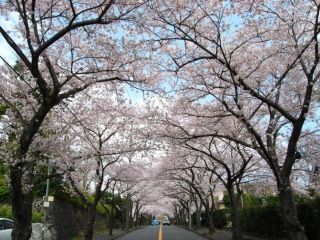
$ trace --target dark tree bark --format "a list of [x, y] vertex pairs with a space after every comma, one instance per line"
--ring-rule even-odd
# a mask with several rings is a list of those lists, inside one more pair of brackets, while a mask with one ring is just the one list
[[135, 226], [134, 224], [135, 228], [137, 228], [138, 224], [139, 211], [138, 207], [139, 209], [139, 201], [137, 201], [136, 204], [134, 216], [135, 222]]
[[211, 208], [210, 205], [209, 200], [207, 199], [203, 202], [205, 210], [208, 222], [208, 230], [209, 234], [213, 234], [215, 232], [215, 228], [213, 219], [214, 203], [211, 204]]
[[[41, 105], [30, 122], [24, 128], [19, 142], [18, 143], [18, 149], [15, 156], [18, 162], [17, 164], [10, 167], [10, 177], [12, 189], [11, 197], [12, 201], [12, 209], [14, 217], [14, 223], [12, 233], [12, 240], [27, 240], [31, 237], [32, 229], [32, 205], [34, 197], [32, 192], [33, 190], [31, 186], [33, 185], [34, 176], [33, 174], [34, 162], [26, 162], [24, 159], [29, 150], [33, 138], [38, 131], [47, 114], [54, 105], [58, 103], [51, 100], [45, 105]], [[24, 191], [23, 184], [28, 184], [31, 188]], [[25, 183], [21, 183], [23, 178], [29, 182]]]
[[114, 193], [114, 187], [112, 193], [111, 208], [109, 216], [109, 235], [113, 235], [113, 229], [114, 213], [115, 204]]
[[113, 234], [113, 220], [114, 222], [113, 213], [113, 208], [111, 208], [111, 211], [109, 215], [109, 235], [112, 236]]
[[92, 240], [94, 231], [94, 225], [96, 214], [96, 209], [97, 203], [93, 203], [95, 204], [90, 204], [87, 211], [88, 217], [87, 215], [87, 220], [84, 232], [84, 239], [87, 240]]
[[131, 200], [130, 195], [127, 195], [126, 202], [125, 218], [125, 231], [129, 232], [130, 228], [130, 220], [131, 204]]
[[233, 188], [229, 190], [228, 191], [230, 199], [231, 216], [232, 222], [232, 239], [235, 240], [239, 240], [243, 239], [240, 223], [239, 212], [239, 205], [240, 193], [236, 196], [233, 190]]
[[296, 207], [296, 203], [295, 203], [291, 186], [289, 184], [286, 186], [282, 186], [278, 188], [280, 189], [279, 196], [281, 205], [282, 213], [282, 217], [286, 231], [287, 235], [287, 239], [294, 240], [307, 240], [307, 237], [306, 237], [304, 228], [299, 221], [297, 216], [298, 216]]
[[196, 229], [200, 229], [201, 227], [201, 211], [202, 205], [201, 201], [197, 201], [197, 199], [195, 199], [196, 207]]
[[12, 240], [29, 240], [31, 236], [32, 230], [32, 225], [31, 227], [32, 219], [32, 211], [33, 195], [31, 191], [27, 193], [22, 193], [21, 181], [23, 174], [21, 168], [12, 168], [10, 178], [11, 178], [12, 194], [12, 209], [14, 216], [14, 231], [12, 231]]
[[125, 211], [126, 210], [122, 209], [121, 214], [121, 228], [124, 232], [125, 228], [125, 223], [126, 219], [125, 215]]
[[213, 218], [212, 214], [207, 214], [208, 222], [208, 228], [209, 234], [213, 234], [215, 232], [214, 221], [213, 223]]

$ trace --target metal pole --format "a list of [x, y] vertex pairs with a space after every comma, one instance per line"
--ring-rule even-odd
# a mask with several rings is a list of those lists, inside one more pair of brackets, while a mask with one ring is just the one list
[[49, 177], [51, 173], [51, 167], [49, 163], [48, 164], [48, 169], [47, 176], [46, 185], [45, 200], [48, 201], [49, 189], [50, 181]]

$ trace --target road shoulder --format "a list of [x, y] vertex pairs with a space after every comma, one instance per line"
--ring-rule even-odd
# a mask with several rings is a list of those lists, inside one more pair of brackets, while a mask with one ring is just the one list
[[102, 234], [101, 234], [94, 236], [93, 240], [113, 240], [121, 237], [129, 233], [146, 227], [147, 226], [142, 226], [140, 227], [134, 228], [129, 230], [129, 232], [126, 231], [121, 229], [115, 229], [112, 236], [111, 237], [108, 233]]

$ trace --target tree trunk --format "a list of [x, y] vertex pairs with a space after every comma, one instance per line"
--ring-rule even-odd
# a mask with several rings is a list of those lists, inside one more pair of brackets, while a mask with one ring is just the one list
[[109, 235], [112, 236], [113, 234], [113, 217], [111, 213], [109, 216]]
[[212, 214], [207, 214], [208, 222], [208, 228], [209, 234], [213, 234], [215, 231], [213, 219]]
[[129, 232], [130, 226], [130, 213], [131, 207], [130, 198], [129, 194], [126, 199], [126, 204], [125, 219], [125, 231]]
[[10, 175], [12, 190], [12, 194], [11, 198], [12, 202], [12, 209], [14, 217], [14, 224], [12, 234], [12, 240], [29, 240], [31, 236], [32, 232], [32, 206], [33, 198], [32, 191], [25, 193], [22, 192], [22, 184], [21, 180], [23, 175], [22, 167], [18, 166], [14, 166], [16, 167], [11, 168]]
[[213, 213], [213, 208], [214, 207], [210, 208], [210, 204], [208, 200], [204, 202], [203, 203], [205, 208], [206, 216], [207, 216], [208, 230], [209, 234], [213, 234], [215, 231], [215, 230], [212, 213]]
[[84, 239], [87, 240], [92, 240], [93, 236], [94, 229], [94, 225], [96, 214], [96, 203], [92, 203], [94, 204], [90, 204], [88, 208], [88, 214], [87, 221], [84, 232]]
[[232, 239], [235, 240], [239, 240], [243, 239], [242, 233], [241, 230], [239, 214], [239, 200], [238, 202], [239, 197], [235, 196], [233, 189], [229, 191], [230, 203], [231, 212], [232, 228], [232, 234], [233, 232]]
[[282, 218], [284, 225], [286, 229], [287, 237], [287, 239], [292, 240], [305, 240], [309, 239], [307, 238], [305, 233], [304, 228], [300, 223], [298, 219], [297, 211], [295, 202], [294, 201], [293, 193], [290, 185], [288, 184], [287, 186], [279, 187], [278, 185], [279, 192], [279, 196], [281, 205], [282, 213]]
[[139, 227], [138, 226], [139, 211], [139, 201], [137, 201], [136, 204], [134, 217], [135, 219], [135, 228]]
[[32, 210], [33, 196], [32, 189], [28, 189], [27, 192], [24, 192], [24, 187], [22, 183], [22, 178], [27, 174], [28, 183], [23, 183], [29, 185], [28, 187], [32, 188], [34, 177], [33, 166], [34, 162], [26, 168], [25, 167], [26, 164], [30, 164], [25, 162], [24, 158], [28, 152], [34, 136], [38, 131], [41, 125], [47, 114], [54, 105], [58, 104], [58, 102], [50, 101], [53, 99], [50, 99], [48, 105], [42, 104], [32, 118], [24, 128], [22, 134], [18, 140], [17, 138], [18, 145], [17, 150], [14, 154], [18, 163], [10, 167], [10, 176], [12, 192], [11, 195], [12, 206], [12, 210], [14, 218], [14, 225], [12, 231], [12, 240], [29, 240], [31, 236], [32, 232]]
[[133, 215], [133, 202], [130, 197], [129, 206], [129, 229], [131, 229], [133, 225], [134, 216]]
[[122, 208], [121, 215], [121, 228], [124, 232], [125, 228], [125, 218], [126, 220], [125, 216], [125, 212]]
[[196, 229], [200, 229], [201, 227], [201, 210], [202, 206], [201, 201], [200, 203], [196, 203]]
[[114, 221], [113, 217], [114, 201], [112, 198], [111, 210], [109, 216], [109, 235], [113, 235], [113, 221]]

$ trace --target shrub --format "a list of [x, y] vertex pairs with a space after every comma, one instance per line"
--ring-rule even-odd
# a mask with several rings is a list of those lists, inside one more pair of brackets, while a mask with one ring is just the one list
[[4, 218], [14, 219], [13, 218], [13, 216], [11, 206], [7, 205], [1, 205], [0, 208], [0, 216]]
[[44, 212], [40, 211], [33, 211], [32, 216], [32, 222], [42, 222], [42, 220], [44, 216]]
[[240, 211], [240, 221], [242, 229], [247, 232], [252, 232], [257, 234], [261, 236], [280, 237], [284, 236], [283, 228], [284, 229], [281, 218], [280, 211], [279, 207], [274, 206], [270, 205], [267, 205], [262, 207], [257, 207], [245, 208]]
[[3, 203], [8, 203], [10, 198], [10, 189], [8, 184], [7, 183], [5, 176], [5, 168], [3, 164], [3, 161], [0, 157], [0, 203], [5, 204]]
[[[13, 219], [13, 215], [12, 210], [10, 205], [1, 205], [0, 208], [0, 217], [6, 218]], [[33, 211], [32, 214], [32, 221], [35, 222], [41, 222], [42, 219], [44, 215], [44, 213], [40, 211]]]
[[243, 193], [242, 195], [243, 205], [245, 208], [256, 207], [261, 206], [262, 202], [262, 199], [253, 195], [249, 193]]
[[[255, 233], [256, 235], [265, 236], [276, 238], [280, 238], [285, 236], [284, 226], [281, 217], [281, 211], [279, 203], [279, 198], [272, 196], [271, 197], [261, 198], [261, 206], [243, 208], [240, 212], [240, 219], [242, 230], [246, 232]], [[320, 240], [320, 230], [319, 226], [320, 218], [320, 197], [311, 199], [305, 196], [296, 196], [297, 205], [298, 217], [301, 223], [305, 227], [306, 234], [309, 240]]]
[[59, 191], [55, 191], [53, 194], [55, 198], [64, 202], [67, 202], [78, 208], [83, 209], [84, 207], [82, 202], [80, 198], [81, 197], [76, 196], [72, 196], [68, 193], [64, 191], [58, 190]]
[[0, 203], [8, 203], [10, 198], [10, 188], [8, 186], [4, 185], [1, 184], [1, 178], [0, 181]]
[[215, 227], [221, 229], [227, 226], [227, 225], [230, 220], [230, 210], [228, 209], [218, 209], [213, 212], [213, 219]]
[[319, 240], [320, 238], [320, 229], [319, 225], [320, 221], [320, 197], [312, 199], [306, 199], [306, 200], [299, 203], [297, 208], [298, 212], [298, 217], [305, 229], [307, 236], [309, 240]]

